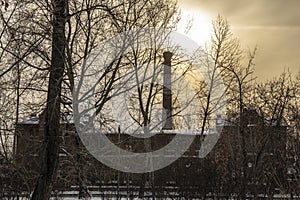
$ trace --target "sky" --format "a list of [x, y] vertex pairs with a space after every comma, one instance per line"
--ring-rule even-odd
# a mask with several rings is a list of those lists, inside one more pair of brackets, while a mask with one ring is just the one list
[[259, 81], [271, 80], [274, 76], [278, 76], [281, 72], [289, 70], [295, 75], [300, 69], [300, 0], [179, 0], [179, 6], [184, 13], [198, 13], [198, 21], [202, 23], [202, 27], [196, 24], [197, 20], [194, 20], [193, 26], [194, 36], [196, 31], [204, 30], [206, 36], [209, 28], [206, 24], [211, 22], [219, 14], [228, 20], [231, 26], [232, 31], [235, 36], [239, 38], [243, 48], [253, 50], [257, 45], [258, 49], [255, 59], [255, 75]]

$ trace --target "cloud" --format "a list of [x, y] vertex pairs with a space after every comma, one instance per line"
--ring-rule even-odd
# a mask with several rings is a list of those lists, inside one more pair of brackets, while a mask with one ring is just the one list
[[294, 75], [298, 72], [300, 65], [300, 59], [298, 55], [300, 51], [299, 42], [300, 29], [287, 29], [275, 27], [271, 28], [262, 28], [256, 27], [252, 28], [239, 29], [237, 30], [233, 29], [234, 35], [238, 37], [240, 40], [244, 49], [253, 49], [257, 44], [258, 51], [255, 57], [255, 74], [258, 78], [258, 80], [263, 80], [270, 79], [275, 76], [277, 76], [285, 70], [289, 69]]
[[196, 9], [196, 8], [207, 11], [213, 15], [221, 14], [223, 16], [229, 19], [232, 24], [246, 25], [253, 26], [295, 26], [300, 27], [300, 14], [299, 10], [300, 6], [300, 0], [179, 0], [179, 2], [184, 8], [189, 9]]
[[258, 44], [258, 51], [255, 59], [256, 65], [255, 75], [257, 75], [259, 80], [269, 79], [279, 74], [288, 68], [295, 74], [299, 70], [300, 62], [298, 55], [300, 51], [300, 14], [299, 10], [300, 6], [300, 0], [179, 0], [179, 3], [184, 10], [197, 10], [206, 12], [214, 20], [219, 13], [228, 20], [231, 25], [233, 33], [241, 40], [243, 47], [252, 49]]
[[244, 29], [253, 30], [273, 30], [275, 31], [280, 30], [285, 31], [283, 30], [292, 31], [300, 31], [300, 26], [296, 26], [282, 25], [268, 25], [264, 26], [260, 25], [251, 26], [247, 25], [249, 26], [241, 25], [233, 25], [235, 26], [231, 26], [233, 30], [246, 30]]

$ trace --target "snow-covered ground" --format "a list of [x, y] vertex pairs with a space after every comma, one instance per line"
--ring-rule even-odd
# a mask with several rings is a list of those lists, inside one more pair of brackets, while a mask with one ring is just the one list
[[[69, 192], [65, 192], [62, 194], [59, 195], [61, 196], [57, 197], [52, 197], [51, 200], [140, 200], [140, 198], [134, 198], [124, 197], [120, 198], [112, 197], [116, 195], [110, 194], [111, 197], [98, 197], [82, 198], [80, 199], [77, 197], [78, 193]], [[279, 199], [284, 200], [291, 199], [291, 195], [287, 194], [283, 195], [277, 194], [275, 195], [274, 195], [273, 199]], [[172, 198], [164, 198], [164, 200], [171, 200], [182, 199], [182, 197], [177, 197], [179, 198], [174, 197]], [[269, 198], [265, 195], [261, 195], [263, 194], [257, 196], [261, 199], [267, 199]], [[19, 200], [30, 200], [27, 198], [23, 197], [19, 197]], [[293, 199], [300, 199], [300, 196], [293, 196]], [[208, 200], [212, 200], [216, 198], [210, 197], [212, 198], [207, 197], [206, 199]], [[144, 198], [145, 199], [152, 199], [150, 195], [147, 195], [149, 196]], [[253, 199], [253, 197], [250, 197], [246, 199]], [[94, 195], [100, 195], [96, 193], [95, 193]], [[61, 195], [65, 195], [65, 197], [62, 197]], [[0, 200], [6, 200], [6, 198], [2, 199]], [[95, 192], [92, 192], [92, 196], [93, 194]], [[230, 198], [225, 198], [228, 199], [230, 200]], [[70, 197], [67, 196], [71, 195], [70, 196]], [[195, 200], [197, 199], [196, 197]], [[234, 199], [236, 198], [231, 198]]]

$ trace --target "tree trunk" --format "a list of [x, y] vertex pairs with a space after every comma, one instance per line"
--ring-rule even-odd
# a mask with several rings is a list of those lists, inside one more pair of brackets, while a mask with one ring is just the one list
[[65, 58], [65, 12], [66, 0], [52, 0], [53, 10], [53, 24], [52, 47], [52, 55], [49, 80], [47, 100], [44, 129], [44, 146], [45, 144], [42, 160], [42, 170], [31, 199], [34, 200], [48, 200], [50, 197], [54, 182], [56, 178], [56, 175], [58, 163], [59, 143], [60, 129], [60, 113], [61, 91], [61, 87], [65, 64], [64, 66]]

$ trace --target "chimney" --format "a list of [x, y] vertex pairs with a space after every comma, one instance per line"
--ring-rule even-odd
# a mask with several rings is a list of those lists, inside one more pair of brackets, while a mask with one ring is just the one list
[[222, 126], [223, 124], [223, 119], [221, 115], [219, 113], [216, 118], [216, 126], [219, 127], [217, 126]]
[[171, 85], [172, 81], [171, 76], [171, 58], [173, 54], [172, 53], [167, 51], [163, 53], [164, 61], [163, 63], [164, 67], [164, 77], [163, 82], [164, 85], [163, 90], [163, 117], [162, 115], [163, 123], [163, 130], [172, 130], [173, 126], [172, 121], [172, 94]]

